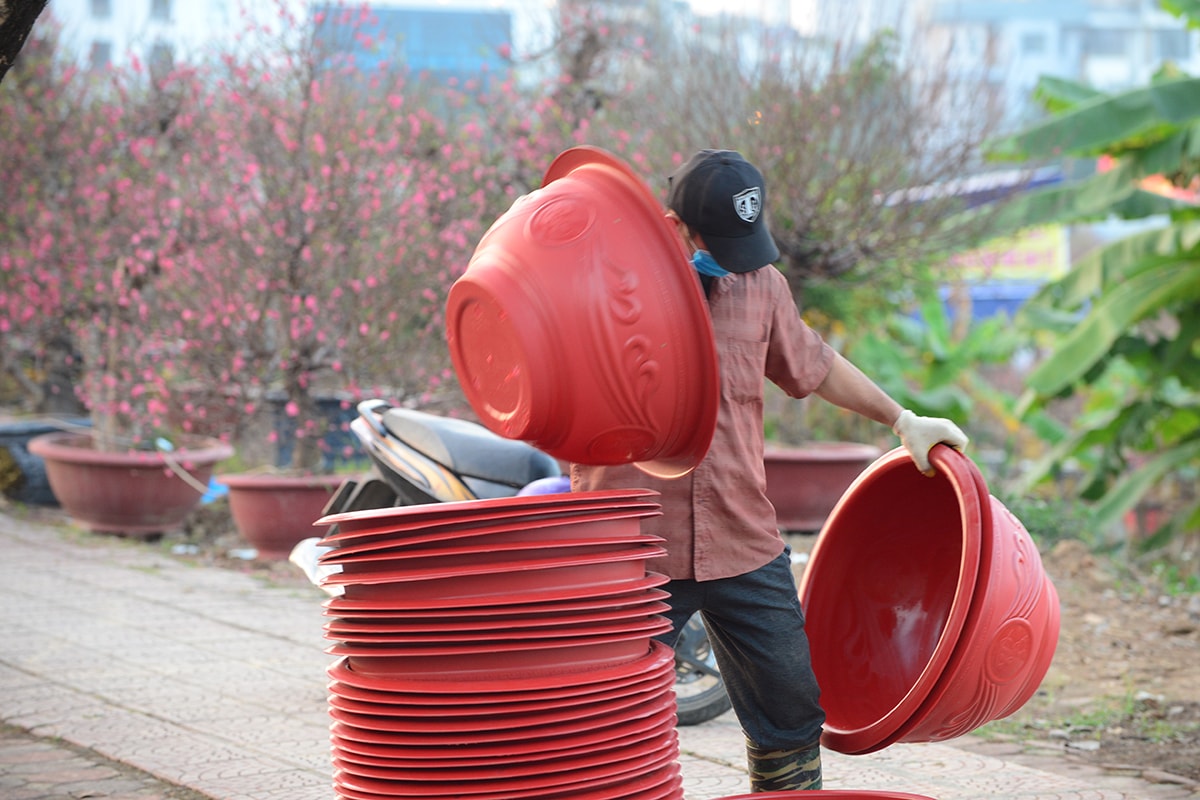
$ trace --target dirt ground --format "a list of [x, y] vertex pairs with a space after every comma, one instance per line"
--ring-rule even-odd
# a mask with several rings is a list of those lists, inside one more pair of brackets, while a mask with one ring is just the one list
[[1154, 580], [1095, 556], [1079, 541], [1062, 541], [1043, 555], [1043, 563], [1061, 597], [1061, 633], [1052, 665], [1036, 696], [1012, 717], [988, 725], [976, 733], [1058, 744], [1065, 758], [1079, 759], [1117, 771], [1138, 772], [1145, 779], [1200, 787], [1200, 594], [1168, 596]]

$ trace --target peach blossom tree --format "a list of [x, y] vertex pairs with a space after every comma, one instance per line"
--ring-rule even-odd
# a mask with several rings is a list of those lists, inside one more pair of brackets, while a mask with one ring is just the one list
[[[91, 413], [99, 447], [120, 448], [150, 440], [163, 428], [167, 383], [178, 345], [156, 328], [157, 320], [180, 313], [182, 299], [174, 290], [175, 255], [189, 246], [180, 229], [179, 181], [169, 166], [189, 145], [194, 117], [187, 110], [196, 97], [187, 74], [148, 86], [136, 62], [128, 74], [84, 75], [54, 57], [52, 38], [43, 54], [34, 53], [42, 43], [27, 48], [32, 61], [11, 72], [0, 92], [6, 119], [15, 120], [16, 134], [3, 140], [4, 185], [16, 187], [5, 208], [0, 259], [0, 331], [8, 354], [23, 352], [44, 360], [57, 342], [65, 360], [81, 362], [77, 392]], [[19, 364], [8, 364], [10, 374], [22, 371]]]
[[321, 451], [329, 419], [316, 402], [322, 394], [339, 393], [348, 403], [368, 392], [423, 403], [452, 384], [440, 325], [445, 290], [463, 268], [504, 192], [498, 185], [486, 126], [460, 109], [471, 102], [468, 90], [430, 89], [394, 67], [366, 73], [334, 59], [323, 49], [318, 17], [296, 45], [260, 51], [260, 57], [224, 57], [203, 123], [209, 134], [188, 159], [189, 221], [210, 233], [197, 238], [212, 245], [192, 249], [189, 294], [200, 301], [173, 324], [191, 375], [202, 375], [248, 416], [258, 413], [269, 398], [277, 398], [285, 419], [284, 431], [295, 437], [289, 466], [311, 470], [330, 455]]

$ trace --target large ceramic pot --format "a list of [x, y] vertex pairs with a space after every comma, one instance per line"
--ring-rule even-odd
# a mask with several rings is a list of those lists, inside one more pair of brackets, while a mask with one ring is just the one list
[[860, 473], [882, 454], [881, 450], [871, 445], [849, 442], [814, 442], [806, 445], [794, 447], [768, 446], [764, 454], [767, 496], [775, 508], [779, 527], [787, 531], [818, 531], [839, 499]]
[[61, 505], [75, 523], [95, 532], [142, 537], [151, 536], [179, 527], [204, 494], [215, 465], [233, 454], [233, 447], [215, 440], [205, 439], [170, 452], [156, 451], [133, 451], [109, 452], [95, 449], [91, 433], [54, 432], [36, 437], [29, 442], [29, 452], [42, 458], [51, 489]]
[[328, 526], [314, 527], [314, 522], [324, 515], [326, 505], [343, 481], [343, 477], [336, 475], [315, 475], [247, 474], [219, 476], [218, 481], [229, 488], [230, 513], [241, 537], [257, 550], [257, 557], [264, 560], [285, 560], [295, 545], [306, 538], [323, 536]]

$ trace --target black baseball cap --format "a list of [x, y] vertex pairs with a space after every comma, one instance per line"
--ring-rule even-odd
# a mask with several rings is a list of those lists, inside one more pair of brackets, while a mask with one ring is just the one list
[[668, 206], [687, 225], [701, 235], [709, 252], [722, 268], [737, 273], [750, 272], [778, 260], [781, 255], [765, 221], [766, 193], [765, 182], [760, 171], [734, 150], [700, 150], [669, 177]]

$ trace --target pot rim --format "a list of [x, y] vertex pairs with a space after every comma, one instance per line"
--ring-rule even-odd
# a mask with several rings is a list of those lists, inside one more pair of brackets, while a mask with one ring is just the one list
[[333, 473], [298, 474], [262, 473], [219, 473], [214, 476], [215, 481], [235, 490], [268, 490], [281, 489], [316, 488], [333, 490], [338, 488], [344, 481], [352, 476]]
[[[105, 464], [137, 468], [157, 468], [169, 463], [200, 464], [216, 463], [230, 457], [235, 453], [232, 446], [219, 440], [207, 437], [189, 440], [181, 449], [174, 451], [100, 451], [91, 446], [94, 441], [94, 433], [87, 431], [57, 431], [36, 436], [28, 442], [28, 450], [35, 455], [67, 463], [96, 465]], [[86, 440], [87, 446], [81, 445]]]
[[874, 445], [850, 441], [816, 441], [800, 445], [767, 444], [764, 449], [764, 460], [789, 461], [863, 461], [869, 463], [883, 456], [882, 450]]

